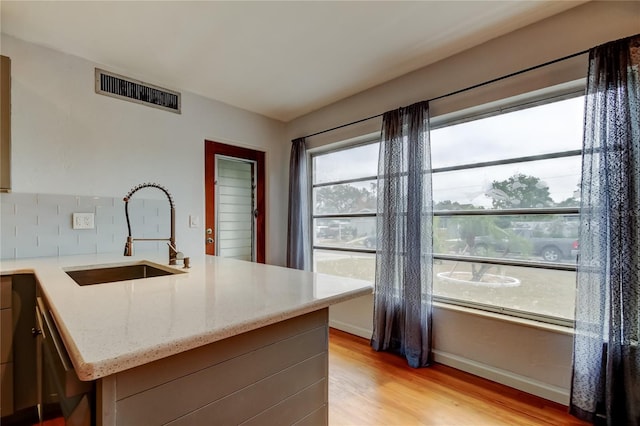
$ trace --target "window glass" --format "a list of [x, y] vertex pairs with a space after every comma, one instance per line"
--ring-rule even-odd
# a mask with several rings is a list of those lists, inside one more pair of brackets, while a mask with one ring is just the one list
[[332, 214], [355, 213], [375, 213], [377, 200], [376, 195], [377, 185], [376, 180], [367, 180], [357, 182], [342, 184], [330, 185], [314, 188], [313, 195], [314, 210], [316, 214]]
[[314, 267], [314, 271], [334, 275], [365, 280], [371, 282], [375, 280], [375, 254], [369, 253], [352, 253], [340, 251], [336, 251], [320, 250], [318, 249], [314, 251], [314, 257], [313, 261]]
[[[545, 321], [565, 323], [573, 320], [576, 258], [579, 254], [578, 225], [584, 97], [576, 97], [510, 111], [432, 130], [431, 137], [433, 205], [434, 300], [465, 305]], [[379, 143], [375, 141], [368, 144], [312, 155], [312, 168], [314, 271], [374, 281], [375, 273], [377, 187], [376, 182]]]
[[313, 167], [313, 183], [318, 184], [348, 180], [356, 178], [377, 176], [379, 144], [375, 144], [368, 144], [339, 150], [313, 156], [312, 169]]
[[332, 218], [320, 218], [314, 219], [313, 225], [314, 235], [314, 245], [326, 247], [337, 247], [347, 249], [375, 249], [376, 243], [376, 217], [370, 217]]
[[487, 265], [458, 261], [435, 261], [433, 289], [435, 295], [480, 307], [485, 305], [499, 311], [503, 309], [523, 313], [557, 318], [563, 320], [572, 320], [574, 315], [575, 272], [509, 266]]
[[478, 209], [500, 209], [558, 207], [579, 206], [580, 192], [579, 188], [581, 164], [581, 156], [575, 155], [567, 157], [485, 167], [473, 168], [437, 173], [433, 173], [433, 191], [434, 209], [451, 210]]
[[434, 252], [441, 254], [456, 254], [468, 256], [487, 257], [533, 261], [576, 263], [578, 251], [578, 216], [571, 214], [545, 214], [537, 215], [439, 216], [434, 219]]
[[436, 168], [545, 154], [580, 149], [582, 140], [583, 124], [584, 96], [568, 99], [510, 112], [431, 130], [430, 135], [432, 155], [432, 167]]

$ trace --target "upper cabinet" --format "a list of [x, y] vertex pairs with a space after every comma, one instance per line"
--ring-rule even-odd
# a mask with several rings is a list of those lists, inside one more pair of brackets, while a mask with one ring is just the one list
[[9, 57], [4, 56], [0, 56], [1, 61], [0, 76], [0, 191], [5, 192], [11, 190], [11, 173], [10, 169], [11, 151], [11, 61]]

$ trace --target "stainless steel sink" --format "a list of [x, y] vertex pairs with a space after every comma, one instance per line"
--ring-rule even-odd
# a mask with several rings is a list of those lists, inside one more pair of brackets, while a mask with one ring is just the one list
[[97, 265], [88, 267], [70, 268], [64, 270], [79, 286], [98, 284], [155, 277], [185, 273], [168, 267], [164, 268], [159, 265], [155, 265], [147, 262], [132, 263], [134, 264], [102, 265]]

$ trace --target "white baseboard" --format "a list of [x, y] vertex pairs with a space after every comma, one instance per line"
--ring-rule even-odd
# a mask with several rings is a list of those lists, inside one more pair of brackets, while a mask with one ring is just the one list
[[530, 378], [484, 364], [442, 351], [434, 350], [434, 361], [478, 376], [528, 393], [534, 395], [565, 405], [569, 405], [569, 391], [566, 389], [547, 384]]
[[329, 326], [336, 329], [367, 339], [371, 339], [372, 334], [372, 330], [370, 330], [352, 325], [348, 323], [329, 319]]

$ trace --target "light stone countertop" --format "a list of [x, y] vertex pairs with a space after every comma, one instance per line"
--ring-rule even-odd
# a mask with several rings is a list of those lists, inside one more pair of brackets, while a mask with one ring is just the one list
[[174, 275], [85, 286], [79, 286], [63, 270], [80, 266], [135, 263], [144, 260], [159, 264], [166, 268], [167, 256], [143, 254], [131, 257], [113, 254], [91, 255], [4, 260], [0, 263], [1, 274], [34, 273], [49, 304], [78, 376], [82, 380], [93, 380], [239, 334], [314, 311], [342, 301], [372, 293], [372, 287], [369, 282], [211, 256], [191, 257], [191, 267], [187, 273]]

